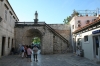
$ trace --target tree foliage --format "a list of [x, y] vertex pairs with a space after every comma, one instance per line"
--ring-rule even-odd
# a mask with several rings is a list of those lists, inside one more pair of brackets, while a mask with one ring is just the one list
[[65, 23], [63, 24], [69, 24], [69, 23], [71, 20], [75, 15], [78, 16], [79, 14], [77, 11], [73, 10], [73, 14], [72, 12], [71, 16], [69, 16], [66, 18], [65, 18], [63, 22]]
[[33, 37], [33, 43], [36, 44], [40, 44], [40, 38], [39, 37], [35, 37], [34, 39]]
[[73, 17], [69, 16], [65, 19], [64, 19], [63, 23], [64, 21], [64, 24], [69, 24], [69, 23], [72, 18]]

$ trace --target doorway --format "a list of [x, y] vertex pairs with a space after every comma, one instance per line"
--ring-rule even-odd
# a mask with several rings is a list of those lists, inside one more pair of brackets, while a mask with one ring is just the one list
[[94, 54], [97, 59], [98, 57], [98, 50], [100, 42], [99, 41], [99, 36], [94, 36], [93, 40], [94, 38], [94, 43], [93, 41], [94, 45]]
[[73, 50], [76, 54], [76, 38], [73, 38], [73, 44], [74, 48], [73, 46], [74, 50]]
[[39, 48], [37, 49], [41, 49], [40, 41], [41, 43], [40, 37], [36, 37], [32, 38], [32, 45], [33, 47], [36, 46]]
[[77, 40], [77, 44], [76, 49], [77, 51], [76, 50], [77, 55], [80, 55], [81, 56], [82, 45], [81, 38], [78, 38]]
[[43, 39], [42, 35], [43, 36], [41, 32], [37, 29], [30, 29], [25, 32], [27, 32], [24, 39], [25, 39], [24, 44], [29, 45], [33, 46], [31, 47], [34, 48], [32, 47], [37, 46], [42, 53], [42, 37]]
[[1, 56], [5, 56], [4, 55], [5, 43], [6, 40], [5, 39], [7, 38], [3, 37], [2, 38], [2, 45], [1, 49], [2, 47], [1, 52]]
[[14, 47], [13, 44], [13, 38], [11, 44], [12, 42], [11, 47], [11, 48]]

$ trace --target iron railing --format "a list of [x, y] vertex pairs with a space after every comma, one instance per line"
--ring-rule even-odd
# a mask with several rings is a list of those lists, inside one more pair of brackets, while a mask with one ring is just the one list
[[31, 22], [15, 22], [15, 27], [19, 27], [17, 26], [21, 27], [28, 26], [40, 26], [45, 25], [45, 22], [37, 22], [39, 23]]

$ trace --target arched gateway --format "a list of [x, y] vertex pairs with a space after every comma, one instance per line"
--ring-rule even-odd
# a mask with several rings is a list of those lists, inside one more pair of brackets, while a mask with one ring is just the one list
[[[51, 26], [47, 24], [44, 22], [36, 22], [38, 21], [37, 16], [37, 14], [34, 15], [36, 15], [36, 19], [35, 17], [34, 22], [16, 22], [15, 27], [15, 35], [14, 33], [15, 37], [15, 44], [16, 48], [20, 45], [18, 44], [31, 45], [32, 43], [32, 39], [35, 37], [39, 37], [40, 39], [41, 53], [42, 54], [46, 54], [61, 53], [66, 53], [68, 48], [70, 45], [70, 41], [67, 40], [71, 37], [69, 36], [70, 34], [70, 30], [69, 33], [67, 29], [65, 33], [67, 37], [64, 37], [64, 34], [63, 36], [59, 33], [61, 33], [65, 34], [63, 32], [59, 32], [62, 30], [57, 30], [56, 32], [55, 28], [54, 30], [52, 24]], [[64, 26], [66, 25], [61, 25]], [[67, 31], [67, 35], [66, 33]]]

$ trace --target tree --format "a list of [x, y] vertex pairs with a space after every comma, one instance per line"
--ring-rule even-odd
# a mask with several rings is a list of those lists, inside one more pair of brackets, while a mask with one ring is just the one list
[[64, 22], [63, 20], [64, 24], [69, 24], [69, 23], [71, 20], [75, 15], [78, 16], [79, 14], [79, 12], [78, 12], [74, 10], [73, 11], [73, 12], [70, 17], [69, 15], [65, 20], [64, 18]]
[[73, 17], [69, 16], [65, 19], [64, 19], [63, 23], [64, 21], [64, 24], [69, 24], [69, 23], [72, 18]]
[[73, 14], [70, 16], [74, 17], [75, 15], [78, 16], [79, 14], [79, 12], [78, 12], [74, 10], [73, 9]]
[[40, 44], [40, 38], [39, 37], [36, 37], [33, 39], [33, 43], [36, 44]]
[[64, 22], [65, 25], [67, 23], [67, 19], [64, 19], [63, 23]]

